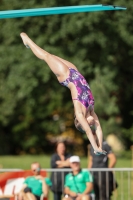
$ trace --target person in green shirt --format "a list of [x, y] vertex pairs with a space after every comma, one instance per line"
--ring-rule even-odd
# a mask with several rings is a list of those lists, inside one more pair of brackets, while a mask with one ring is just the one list
[[35, 162], [31, 164], [31, 169], [33, 173], [33, 176], [27, 177], [24, 182], [21, 190], [19, 194], [18, 195], [18, 200], [40, 200], [41, 195], [44, 194], [45, 197], [47, 197], [49, 189], [49, 185], [50, 187], [52, 184], [49, 178], [45, 178], [39, 174], [41, 173], [40, 172], [41, 168], [39, 163], [37, 162]]
[[65, 188], [64, 190], [65, 194], [65, 198], [64, 196], [63, 200], [93, 200], [95, 199], [95, 195], [93, 189], [93, 179], [91, 173], [87, 170], [82, 170], [80, 166], [80, 158], [77, 156], [74, 156], [70, 157], [70, 167], [72, 168], [72, 172], [66, 175], [65, 180]]

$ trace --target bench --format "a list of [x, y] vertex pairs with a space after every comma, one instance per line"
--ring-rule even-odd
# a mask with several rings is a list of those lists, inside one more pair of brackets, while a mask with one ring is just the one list
[[[23, 182], [24, 182], [25, 178], [29, 176], [33, 176], [32, 172], [30, 171], [32, 170], [23, 170], [21, 171], [5, 172], [0, 174], [0, 200], [16, 200], [16, 194], [21, 190]], [[44, 177], [47, 177], [47, 172], [45, 170], [41, 170], [40, 174]], [[47, 199], [42, 193], [41, 199], [43, 199], [47, 200]]]

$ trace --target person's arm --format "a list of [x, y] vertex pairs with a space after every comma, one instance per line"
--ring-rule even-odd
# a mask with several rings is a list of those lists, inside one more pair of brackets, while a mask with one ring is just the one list
[[113, 168], [115, 166], [116, 162], [116, 157], [114, 153], [113, 154], [112, 149], [110, 145], [105, 141], [104, 144], [105, 148], [107, 152], [108, 162], [109, 160], [108, 164], [108, 168]]
[[45, 196], [46, 198], [48, 195], [49, 188], [44, 179], [43, 177], [42, 184], [42, 189], [43, 193]]
[[78, 194], [74, 192], [69, 189], [69, 187], [65, 187], [64, 192], [66, 194], [72, 197], [76, 197], [77, 195]]
[[97, 136], [98, 142], [101, 148], [102, 148], [103, 136], [102, 128], [101, 127], [100, 122], [96, 113], [93, 111], [92, 114], [93, 118], [94, 117], [96, 129], [95, 131]]
[[45, 180], [43, 176], [41, 175], [37, 176], [36, 178], [42, 181], [42, 189], [43, 193], [45, 196], [46, 197], [47, 197], [49, 188], [48, 185], [47, 185]]
[[57, 161], [56, 162], [58, 168], [69, 167], [70, 165], [69, 159], [62, 161], [61, 160]]
[[24, 183], [22, 186], [21, 190], [17, 193], [15, 193], [16, 196], [18, 200], [23, 200], [23, 195], [24, 189], [28, 186]]
[[82, 194], [86, 194], [90, 193], [93, 189], [93, 179], [92, 174], [88, 171], [84, 171], [82, 172], [84, 176], [84, 180], [86, 184], [86, 188]]
[[91, 156], [89, 156], [88, 168], [92, 168], [93, 161], [93, 157]]
[[57, 158], [57, 154], [53, 154], [51, 160], [51, 168], [57, 168], [57, 163], [56, 165]]
[[21, 191], [24, 191], [25, 188], [29, 186], [28, 185], [24, 183], [22, 186]]
[[87, 182], [86, 184], [86, 188], [82, 194], [82, 195], [89, 194], [93, 189], [93, 183], [91, 182]]
[[116, 162], [116, 157], [114, 153], [109, 153], [108, 156], [109, 161], [109, 165], [108, 168], [113, 168], [115, 166]]
[[75, 110], [75, 114], [78, 121], [81, 125], [86, 133], [87, 136], [90, 141], [91, 145], [92, 145], [93, 149], [97, 151], [98, 149], [98, 147], [96, 143], [95, 139], [89, 126], [87, 121], [84, 116], [83, 113], [78, 111], [77, 113]]
[[64, 188], [64, 192], [67, 196], [68, 195], [72, 197], [77, 197], [77, 193], [72, 191], [70, 190], [72, 189], [70, 189], [73, 183], [72, 177], [73, 178], [72, 174], [70, 173], [71, 174], [67, 174], [65, 177]]

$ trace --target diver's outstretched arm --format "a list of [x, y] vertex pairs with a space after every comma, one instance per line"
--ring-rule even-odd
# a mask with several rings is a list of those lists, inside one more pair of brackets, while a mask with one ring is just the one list
[[102, 148], [103, 136], [102, 128], [101, 127], [98, 117], [94, 111], [92, 114], [92, 115], [94, 118], [96, 127], [96, 131], [95, 131], [97, 136], [100, 147], [101, 148]]
[[76, 118], [83, 128], [84, 132], [85, 131], [88, 138], [93, 148], [95, 153], [99, 152], [97, 153], [101, 154], [105, 154], [106, 153], [102, 150], [102, 146], [98, 146], [95, 139], [93, 134], [91, 130], [87, 121], [82, 113], [80, 111], [79, 113], [75, 111]]

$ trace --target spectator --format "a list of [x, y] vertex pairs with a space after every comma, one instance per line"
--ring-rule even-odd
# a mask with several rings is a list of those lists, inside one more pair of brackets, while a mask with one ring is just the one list
[[46, 196], [48, 196], [49, 186], [51, 186], [51, 182], [50, 179], [42, 177], [40, 174], [40, 172], [41, 168], [39, 163], [37, 162], [35, 162], [31, 164], [31, 171], [33, 172], [33, 176], [27, 177], [24, 182], [23, 185], [22, 189], [18, 195], [18, 199], [21, 200], [25, 200], [23, 199], [30, 200], [40, 200], [41, 195], [44, 194]]
[[[116, 189], [113, 187], [116, 187], [116, 183], [114, 179], [113, 173], [111, 171], [109, 172], [95, 172], [97, 171], [93, 172], [94, 182], [94, 189], [96, 197], [96, 200], [110, 200], [112, 195], [113, 190]], [[114, 153], [113, 153], [111, 148], [107, 143], [106, 141], [103, 141], [103, 147], [102, 147], [107, 153], [107, 155], [102, 155], [96, 156], [94, 153], [92, 146], [91, 146], [90, 150], [90, 154], [89, 159], [88, 168], [112, 168], [115, 166], [116, 162], [116, 157]], [[95, 134], [95, 139], [97, 140], [96, 136]]]
[[95, 196], [93, 190], [93, 182], [91, 173], [87, 170], [82, 170], [80, 166], [80, 158], [77, 156], [72, 156], [70, 159], [70, 165], [72, 169], [72, 173], [69, 173], [65, 178], [65, 190], [64, 188], [65, 194], [65, 198], [64, 196], [63, 200], [92, 200], [96, 199], [93, 197]]
[[[66, 146], [64, 142], [58, 142], [56, 145], [56, 153], [53, 154], [51, 160], [51, 168], [69, 168], [70, 166], [69, 159], [71, 155], [72, 154], [66, 153]], [[65, 175], [69, 172], [52, 172], [51, 177], [52, 185], [51, 189], [53, 192], [54, 196], [54, 200], [61, 200], [61, 197], [63, 193], [64, 185], [64, 179]]]

